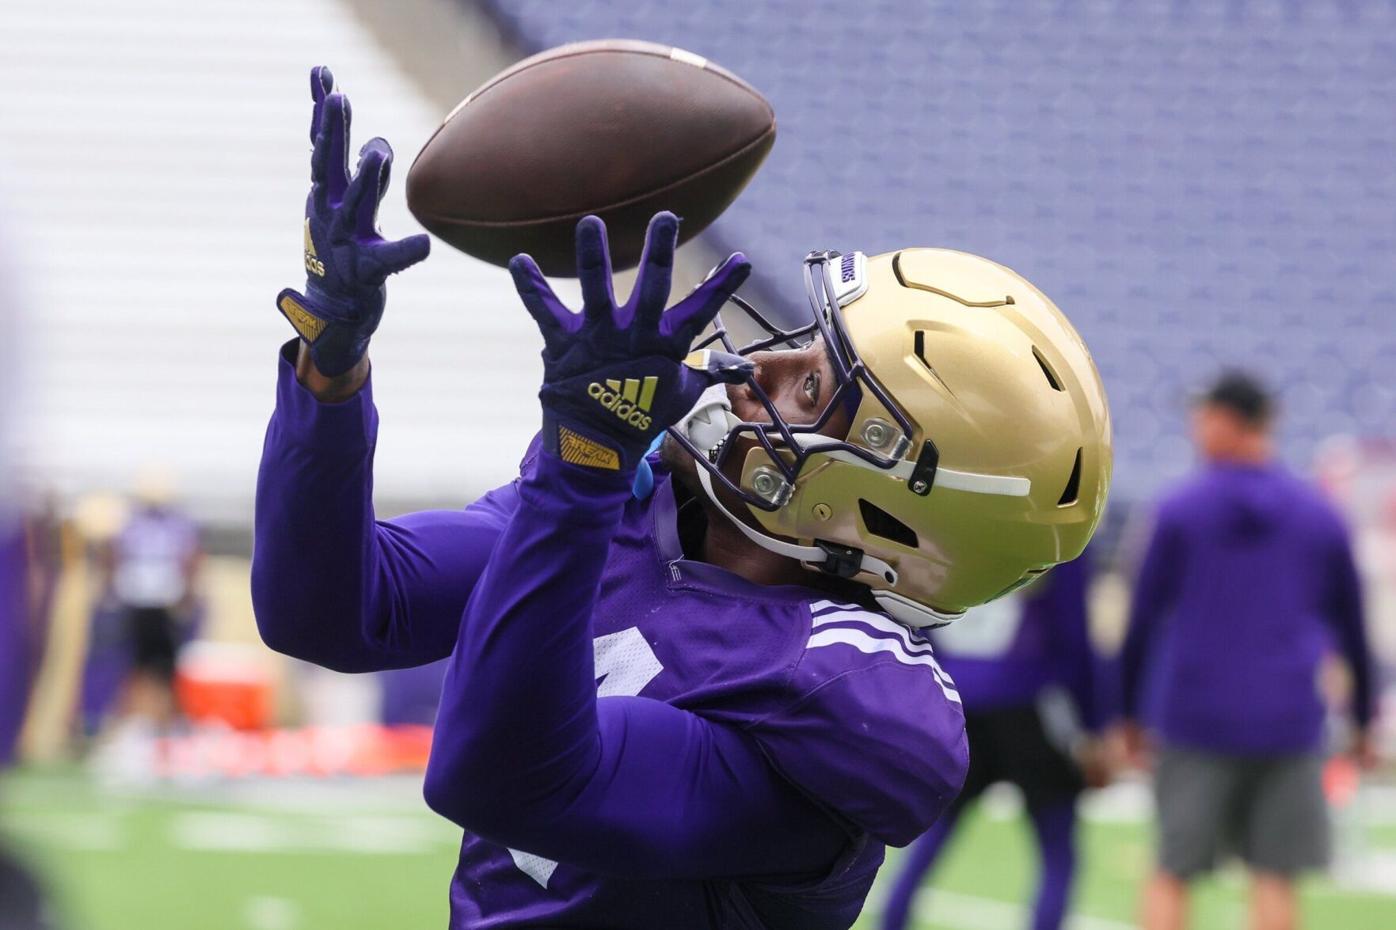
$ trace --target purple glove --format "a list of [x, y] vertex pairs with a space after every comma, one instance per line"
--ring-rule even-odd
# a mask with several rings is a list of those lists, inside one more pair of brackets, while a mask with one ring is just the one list
[[311, 191], [306, 203], [305, 238], [306, 294], [287, 288], [278, 295], [277, 306], [308, 345], [317, 368], [327, 376], [340, 375], [360, 361], [384, 311], [386, 277], [425, 259], [430, 249], [429, 237], [422, 233], [396, 241], [385, 240], [376, 229], [377, 210], [388, 184], [393, 153], [385, 139], [374, 137], [361, 148], [357, 168], [351, 180], [348, 169], [348, 145], [351, 111], [348, 99], [334, 90], [334, 78], [328, 67], [320, 66], [311, 70], [311, 88], [314, 105], [310, 133], [313, 144]]
[[630, 299], [623, 305], [616, 304], [604, 222], [592, 215], [578, 223], [576, 238], [578, 276], [583, 296], [582, 314], [573, 313], [558, 300], [531, 256], [516, 255], [509, 264], [519, 294], [544, 336], [544, 382], [541, 391], [544, 448], [565, 461], [608, 470], [633, 471], [655, 438], [692, 408], [702, 392], [715, 383], [741, 381], [753, 364], [727, 353], [707, 352], [700, 369], [683, 363], [693, 341], [750, 274], [751, 266], [742, 253], [734, 253], [688, 296], [666, 312], [679, 220], [670, 212], [660, 212], [650, 221], [639, 271]]

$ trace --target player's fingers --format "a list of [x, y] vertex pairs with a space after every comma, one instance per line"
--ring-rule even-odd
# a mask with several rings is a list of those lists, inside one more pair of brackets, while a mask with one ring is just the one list
[[576, 328], [577, 315], [573, 314], [559, 301], [533, 258], [526, 254], [519, 254], [510, 260], [509, 267], [516, 289], [526, 309], [538, 325], [548, 346], [552, 347], [554, 339], [562, 332], [570, 332]]
[[662, 315], [670, 294], [675, 251], [677, 246], [679, 218], [669, 211], [661, 211], [652, 217], [648, 226], [634, 291], [628, 303], [644, 326], [654, 326]]
[[389, 275], [398, 273], [425, 259], [430, 252], [430, 238], [425, 234], [417, 234], [394, 241], [381, 241], [369, 245], [365, 251], [376, 269], [379, 282]]
[[704, 350], [696, 361], [692, 357], [684, 363], [691, 369], [701, 374], [708, 382], [708, 387], [713, 383], [740, 383], [755, 370], [754, 362], [740, 356], [717, 350]]
[[327, 204], [333, 206], [341, 202], [348, 184], [348, 140], [351, 111], [347, 98], [338, 93], [332, 93], [324, 101], [319, 134], [316, 139], [312, 160], [312, 180]]
[[345, 215], [352, 219], [355, 233], [361, 237], [376, 236], [377, 210], [389, 181], [393, 152], [386, 140], [376, 137], [367, 142], [360, 151], [357, 168], [344, 197]]
[[686, 351], [688, 344], [719, 312], [728, 299], [737, 291], [750, 275], [752, 266], [742, 253], [737, 252], [712, 271], [694, 291], [665, 313], [660, 322], [660, 336], [671, 337]]
[[612, 271], [605, 224], [599, 217], [588, 215], [580, 220], [576, 228], [575, 240], [577, 273], [582, 293], [584, 314], [590, 319], [610, 314], [614, 304], [612, 285]]
[[310, 128], [310, 137], [313, 145], [318, 136], [324, 101], [334, 91], [334, 77], [328, 66], [315, 66], [310, 73], [311, 94], [313, 103], [312, 118]]

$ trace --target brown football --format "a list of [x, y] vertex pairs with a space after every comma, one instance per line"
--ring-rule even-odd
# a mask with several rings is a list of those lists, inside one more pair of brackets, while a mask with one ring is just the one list
[[638, 264], [648, 218], [666, 209], [682, 217], [681, 244], [708, 226], [740, 193], [771, 149], [775, 136], [775, 115], [764, 97], [735, 75], [694, 54], [666, 46], [631, 40], [601, 40], [562, 46], [525, 59], [490, 80], [456, 107], [419, 153], [407, 177], [408, 207], [427, 230], [468, 254], [502, 265], [519, 252], [531, 253], [548, 276], [575, 276], [573, 233], [579, 218], [594, 213], [606, 221], [614, 267], [621, 270]]

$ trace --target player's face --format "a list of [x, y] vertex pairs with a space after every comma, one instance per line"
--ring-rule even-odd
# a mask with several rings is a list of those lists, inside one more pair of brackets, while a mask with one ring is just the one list
[[1233, 411], [1223, 406], [1203, 403], [1194, 409], [1192, 423], [1194, 444], [1200, 455], [1207, 460], [1225, 459], [1233, 456], [1244, 440], [1249, 431], [1243, 420]]
[[[746, 357], [757, 365], [753, 376], [787, 424], [796, 425], [815, 423], [824, 411], [838, 384], [824, 341], [817, 338], [802, 349], [757, 352]], [[729, 386], [728, 392], [733, 414], [741, 420], [756, 423], [772, 422], [769, 414], [747, 382]], [[677, 478], [690, 488], [696, 488], [696, 465], [688, 454], [673, 441], [666, 441], [662, 448], [664, 460]], [[739, 481], [746, 447], [755, 445], [755, 439], [741, 438], [742, 447], [728, 457], [724, 472], [735, 482]], [[847, 434], [850, 424], [849, 413], [838, 409], [820, 431], [827, 435], [842, 437]], [[731, 508], [742, 513], [746, 508], [732, 502]]]
[[[753, 377], [770, 398], [787, 424], [797, 425], [813, 423], [821, 415], [837, 385], [832, 365], [824, 342], [817, 338], [809, 345], [801, 349], [752, 353], [748, 358], [757, 366]], [[770, 415], [747, 383], [729, 386], [728, 391], [734, 415], [747, 422], [770, 422]], [[830, 435], [847, 433], [847, 416], [835, 416], [824, 432]]]

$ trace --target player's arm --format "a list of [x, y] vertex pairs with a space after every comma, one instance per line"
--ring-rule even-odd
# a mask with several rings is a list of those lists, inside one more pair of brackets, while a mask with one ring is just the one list
[[[603, 225], [591, 216], [578, 226], [578, 267], [585, 303], [581, 316], [560, 305], [532, 261], [523, 256], [510, 263], [521, 295], [544, 334], [543, 451], [518, 484], [519, 503], [470, 599], [446, 678], [425, 786], [426, 799], [435, 810], [492, 841], [578, 866], [628, 876], [708, 877], [811, 872], [829, 865], [847, 840], [842, 831], [775, 773], [749, 736], [664, 703], [640, 697], [596, 697], [591, 623], [613, 535], [630, 498], [634, 469], [655, 436], [689, 409], [703, 389], [747, 365], [727, 355], [703, 372], [681, 364], [690, 343], [750, 271], [744, 259], [734, 255], [690, 296], [665, 313], [678, 224], [672, 214], [659, 214], [652, 223], [631, 302], [615, 306]], [[622, 418], [591, 396], [588, 385], [630, 381], [648, 398], [649, 416]]]
[[1159, 623], [1172, 607], [1178, 574], [1182, 568], [1182, 544], [1180, 531], [1171, 518], [1166, 508], [1160, 508], [1132, 593], [1126, 633], [1119, 657], [1121, 715], [1129, 726], [1137, 722], [1145, 671], [1146, 658], [1154, 641]]
[[1353, 685], [1352, 710], [1359, 732], [1358, 757], [1369, 757], [1368, 731], [1376, 713], [1373, 661], [1364, 620], [1362, 584], [1346, 528], [1335, 518], [1326, 564], [1327, 595], [1322, 604], [1336, 640], [1351, 671]]
[[500, 489], [465, 512], [419, 514], [384, 523], [376, 522], [371, 500], [373, 455], [377, 425], [366, 350], [383, 312], [386, 276], [425, 258], [429, 247], [425, 235], [390, 243], [376, 232], [376, 211], [387, 184], [393, 153], [381, 138], [364, 145], [353, 177], [348, 171], [349, 105], [326, 68], [312, 70], [312, 186], [305, 209], [305, 291], [283, 290], [276, 303], [301, 337], [281, 349], [276, 408], [268, 428], [258, 479], [252, 589], [257, 619], [264, 641], [280, 651], [339, 670], [361, 671], [420, 664], [444, 657], [451, 650], [464, 604], [513, 505], [513, 488]]
[[1101, 659], [1091, 639], [1088, 606], [1088, 589], [1090, 577], [1090, 555], [1088, 551], [1071, 562], [1059, 566], [1044, 580], [1045, 590], [1042, 595], [1049, 603], [1048, 615], [1053, 618], [1056, 627], [1050, 641], [1057, 661], [1062, 664], [1065, 682], [1085, 728], [1092, 733], [1098, 732], [1110, 717], [1105, 700]]
[[376, 521], [372, 498], [372, 465], [378, 424], [370, 377], [352, 397], [339, 404], [320, 403], [294, 376], [295, 342], [283, 347], [279, 368], [276, 408], [267, 430], [257, 484], [251, 594], [262, 639], [275, 650], [341, 671], [366, 671], [423, 664], [449, 655], [467, 599], [516, 503], [513, 484], [496, 489], [463, 511], [433, 511]]

